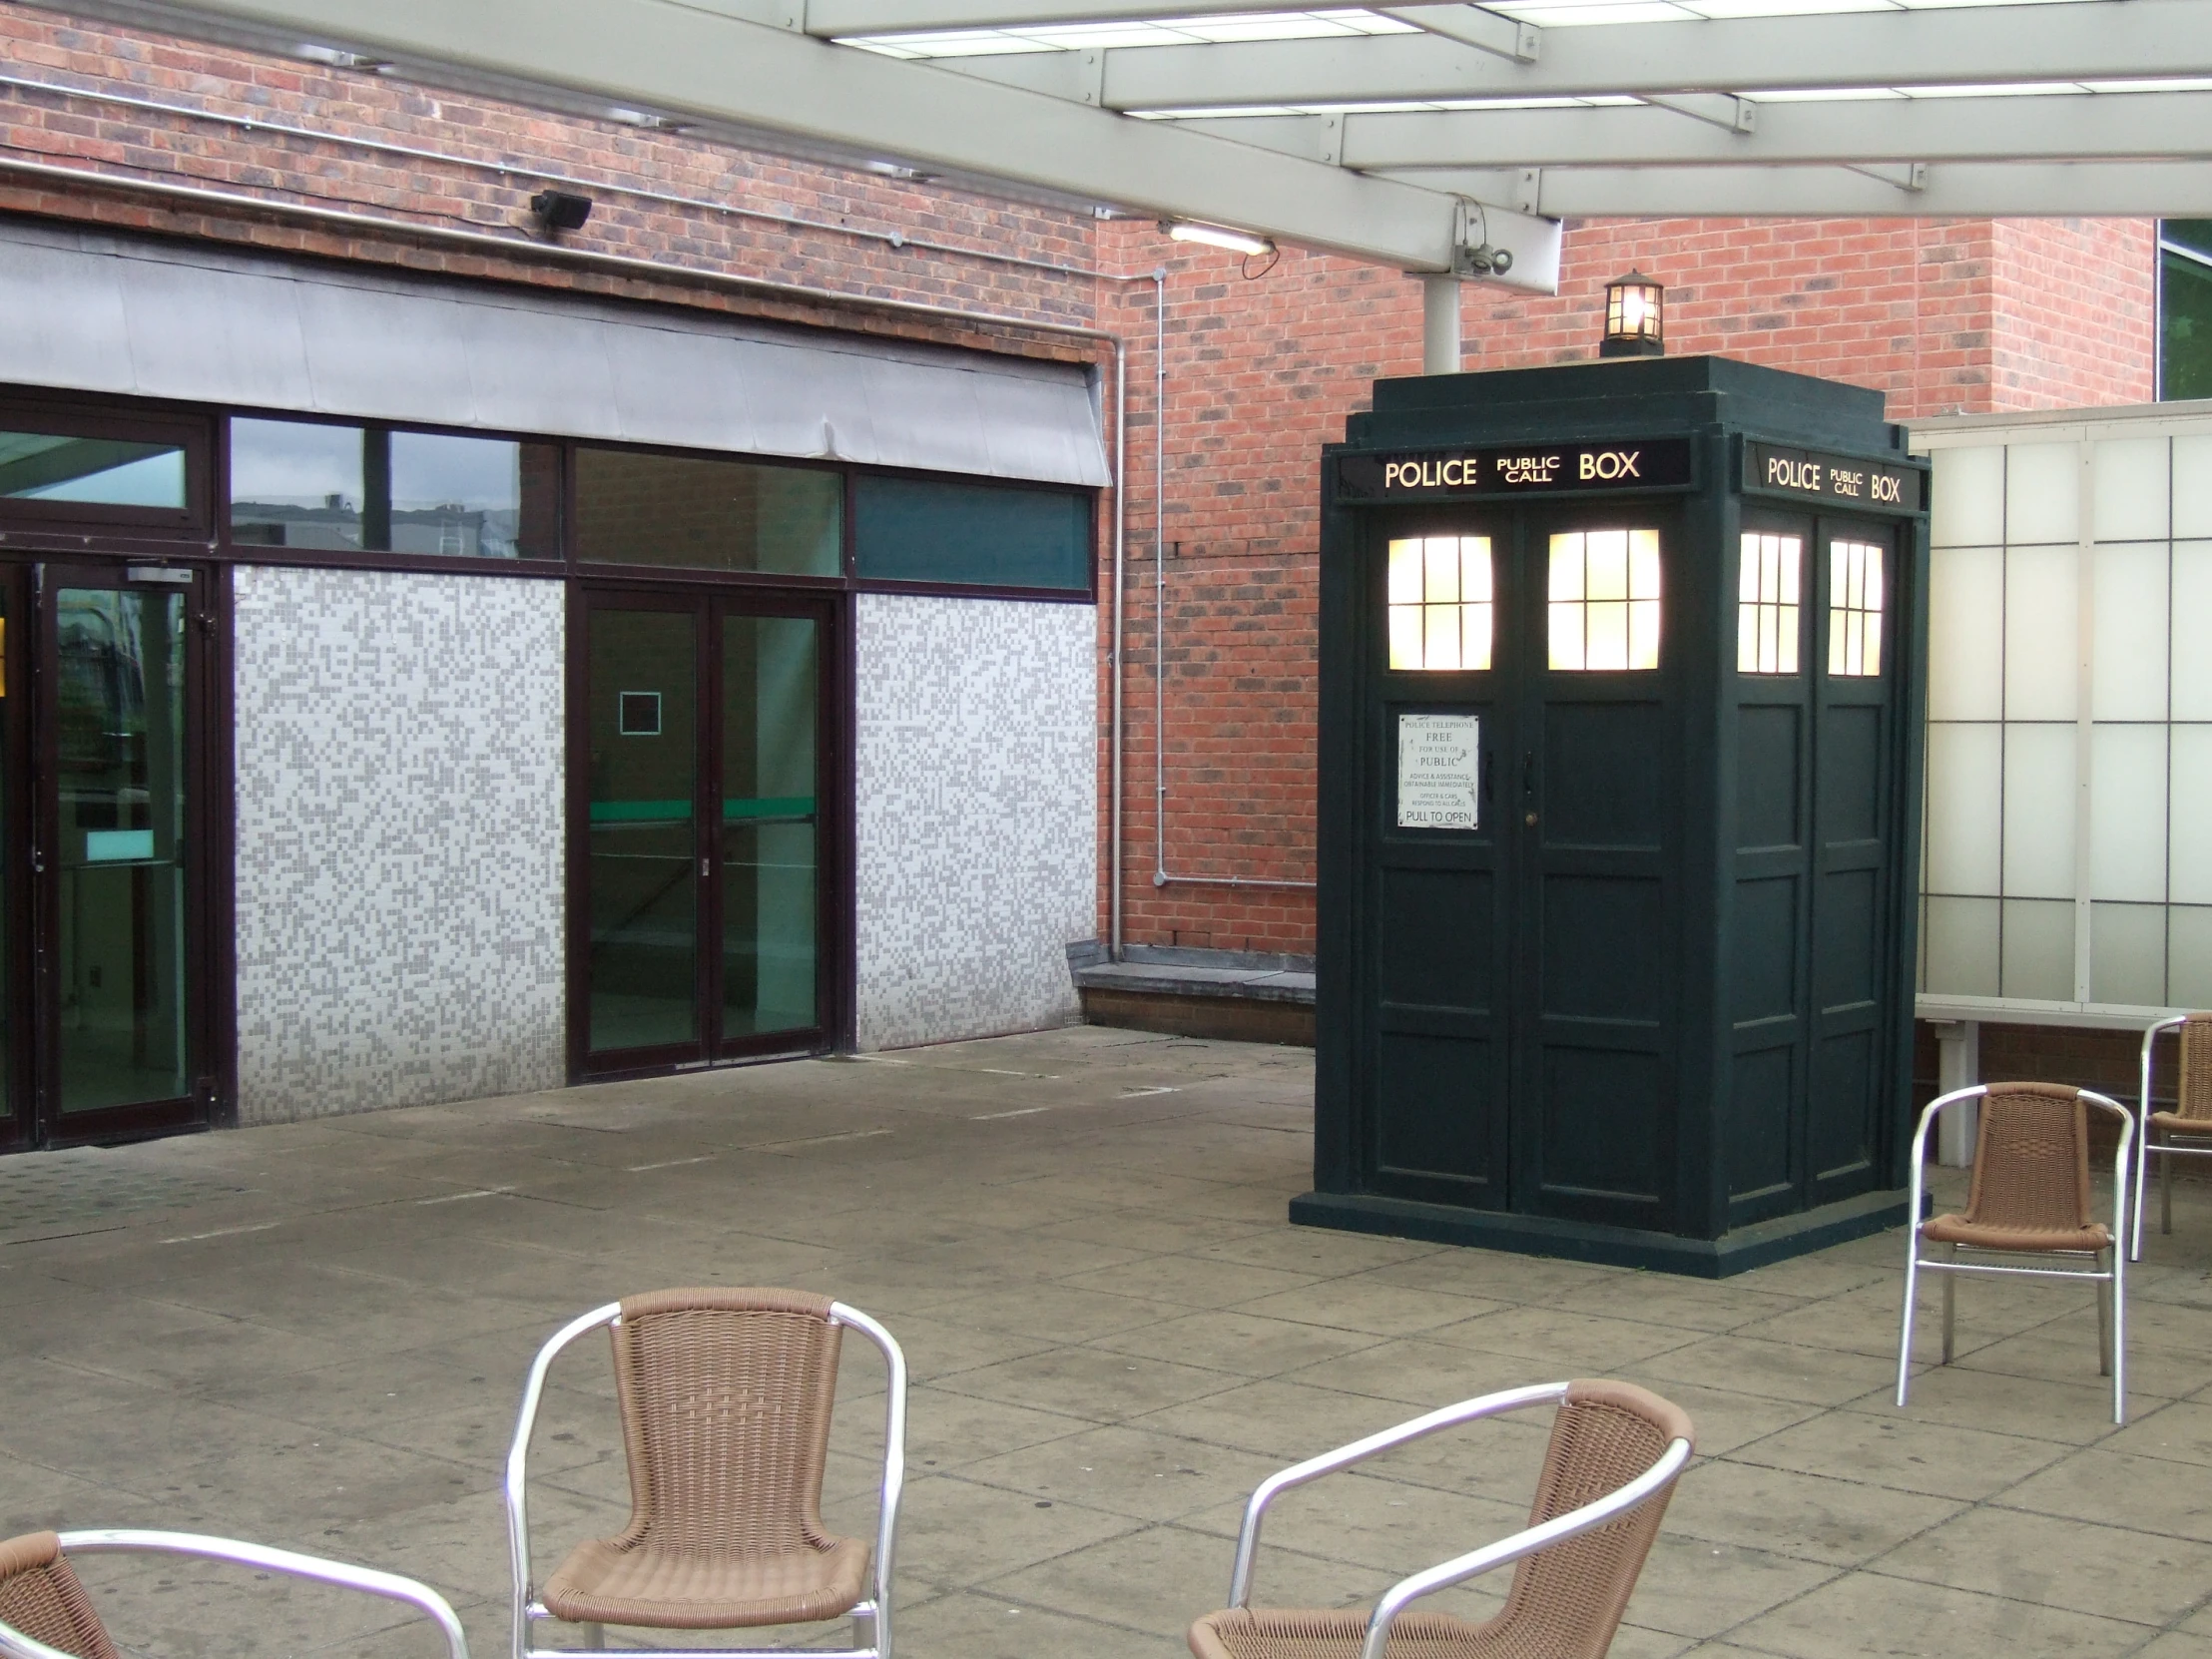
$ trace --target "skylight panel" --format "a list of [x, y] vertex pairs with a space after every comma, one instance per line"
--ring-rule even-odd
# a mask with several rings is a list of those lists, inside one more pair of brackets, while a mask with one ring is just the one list
[[1907, 97], [1918, 99], [1956, 98], [1991, 98], [2032, 96], [2077, 95], [2084, 93], [2084, 88], [2076, 82], [2031, 83], [1913, 87], [1901, 89]]
[[1749, 101], [1756, 103], [1829, 102], [1898, 100], [1906, 95], [1894, 87], [1874, 88], [1828, 88], [1760, 90], [1743, 94]]
[[1699, 20], [1694, 13], [1662, 0], [1520, 0], [1491, 8], [1518, 20], [1546, 27], [1568, 27], [1610, 24]]

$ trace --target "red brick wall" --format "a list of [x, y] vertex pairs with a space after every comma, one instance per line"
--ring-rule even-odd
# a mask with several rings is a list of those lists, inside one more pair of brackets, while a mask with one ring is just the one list
[[2155, 397], [2156, 288], [2155, 221], [1998, 221], [1992, 228], [1992, 408], [2003, 410], [2153, 401]]

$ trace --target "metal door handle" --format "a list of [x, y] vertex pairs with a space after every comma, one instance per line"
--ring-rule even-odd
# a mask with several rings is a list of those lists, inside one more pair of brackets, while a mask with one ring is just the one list
[[703, 880], [711, 877], [711, 861], [709, 857], [703, 856], [700, 861], [700, 875]]
[[1525, 825], [1529, 828], [1533, 828], [1537, 826], [1538, 822], [1538, 815], [1532, 811], [1525, 814], [1524, 819]]

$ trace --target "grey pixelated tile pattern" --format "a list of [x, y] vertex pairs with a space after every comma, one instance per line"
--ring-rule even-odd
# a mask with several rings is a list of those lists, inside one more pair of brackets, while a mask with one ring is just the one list
[[865, 1050], [1060, 1025], [1079, 1012], [1064, 946], [1096, 933], [1096, 609], [1086, 605], [863, 594], [856, 610], [856, 1042]]
[[236, 576], [240, 1120], [261, 1123], [540, 1089], [563, 1081], [563, 586], [557, 582], [431, 574], [240, 567]]

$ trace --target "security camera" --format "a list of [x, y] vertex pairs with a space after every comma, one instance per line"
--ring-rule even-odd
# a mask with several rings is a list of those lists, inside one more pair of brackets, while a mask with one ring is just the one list
[[1463, 276], [1482, 277], [1505, 275], [1512, 268], [1513, 256], [1509, 250], [1494, 247], [1484, 242], [1478, 245], [1460, 248], [1457, 263], [1457, 274]]

